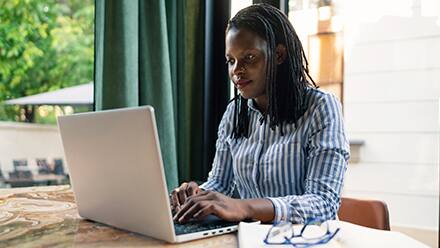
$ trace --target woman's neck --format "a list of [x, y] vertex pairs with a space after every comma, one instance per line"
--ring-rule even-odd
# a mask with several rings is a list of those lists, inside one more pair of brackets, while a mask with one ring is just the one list
[[265, 95], [261, 96], [260, 96], [253, 99], [256, 105], [256, 106], [261, 112], [263, 114], [267, 113], [268, 105], [268, 97]]

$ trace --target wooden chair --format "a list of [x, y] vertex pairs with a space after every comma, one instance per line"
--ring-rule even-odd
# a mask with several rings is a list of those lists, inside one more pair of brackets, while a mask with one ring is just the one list
[[63, 160], [61, 159], [54, 159], [55, 167], [54, 165], [53, 173], [57, 175], [65, 175], [63, 163]]
[[14, 171], [29, 171], [28, 163], [27, 159], [19, 159], [17, 160], [13, 160], [13, 163]]
[[51, 172], [51, 170], [48, 164], [46, 159], [36, 159], [36, 161], [38, 169], [38, 173], [41, 174], [50, 174]]
[[347, 198], [341, 197], [341, 204], [340, 208], [338, 212], [338, 216], [340, 220], [363, 226], [383, 230], [390, 230], [389, 218], [389, 214], [387, 206], [385, 202], [374, 200], [364, 200], [351, 198]]

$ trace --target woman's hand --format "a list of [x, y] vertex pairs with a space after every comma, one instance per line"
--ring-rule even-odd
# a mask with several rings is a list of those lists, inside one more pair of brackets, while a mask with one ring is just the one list
[[190, 181], [192, 182], [185, 182], [181, 184], [181, 186], [173, 190], [170, 195], [171, 205], [174, 211], [178, 212], [179, 211], [181, 207], [185, 202], [188, 197], [193, 196], [198, 194], [203, 191], [201, 190], [196, 182]]
[[191, 218], [197, 219], [202, 219], [208, 215], [212, 214], [218, 217], [227, 221], [240, 221], [248, 218], [250, 214], [247, 206], [243, 200], [235, 199], [226, 196], [220, 193], [211, 191], [203, 191], [199, 193], [188, 197], [187, 198], [183, 205], [181, 205], [179, 210], [172, 219], [181, 223], [189, 221]]

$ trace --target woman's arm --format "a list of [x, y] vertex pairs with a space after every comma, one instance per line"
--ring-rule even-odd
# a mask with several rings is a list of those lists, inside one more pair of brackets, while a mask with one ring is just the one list
[[291, 195], [280, 197], [271, 197], [260, 199], [249, 199], [245, 200], [233, 199], [220, 193], [207, 191], [193, 197], [189, 197], [174, 219], [183, 222], [187, 221], [191, 218], [202, 218], [210, 213], [229, 221], [238, 221], [246, 219], [255, 219], [263, 222], [286, 221], [301, 223], [309, 218], [330, 219], [334, 218], [339, 207], [339, 196], [342, 189], [343, 181], [349, 155], [348, 141], [345, 135], [341, 108], [339, 102], [334, 96], [326, 95], [319, 104], [313, 114], [308, 143], [307, 169], [305, 183], [305, 191], [303, 195]]
[[264, 199], [247, 199], [241, 200], [246, 209], [248, 214], [247, 219], [259, 220], [263, 223], [268, 223], [273, 221], [275, 213], [274, 207], [271, 201], [263, 198]]
[[227, 195], [231, 195], [234, 188], [234, 183], [233, 163], [230, 149], [227, 140], [232, 131], [232, 122], [231, 118], [233, 114], [233, 103], [228, 105], [228, 106], [225, 112], [219, 125], [218, 130], [216, 144], [216, 150], [213, 162], [211, 171], [210, 171], [206, 182], [199, 186], [201, 189], [206, 190], [220, 192]]
[[271, 222], [274, 218], [274, 208], [271, 201], [267, 199], [234, 199], [220, 193], [212, 191], [204, 191], [197, 195], [188, 197], [185, 203], [181, 207], [180, 211], [178, 211], [174, 217], [174, 220], [184, 223], [193, 218], [198, 219], [202, 219], [211, 214], [215, 215], [225, 220], [232, 221], [241, 221], [247, 219], [259, 220], [262, 222]]
[[269, 198], [275, 206], [275, 221], [284, 220], [299, 223], [303, 223], [307, 218], [331, 219], [335, 218], [340, 204], [340, 194], [342, 190], [343, 182], [349, 156], [349, 146], [345, 131], [340, 103], [334, 95], [326, 95], [321, 100], [313, 113], [310, 127], [306, 150], [307, 150], [306, 166], [305, 191], [303, 195], [290, 195], [283, 197]]

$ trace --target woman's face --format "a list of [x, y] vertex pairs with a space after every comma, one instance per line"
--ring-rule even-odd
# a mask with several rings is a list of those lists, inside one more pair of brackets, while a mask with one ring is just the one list
[[261, 38], [254, 33], [245, 29], [230, 29], [226, 35], [226, 49], [225, 54], [228, 66], [229, 77], [240, 92], [241, 96], [246, 99], [264, 97], [266, 97], [266, 41]]

